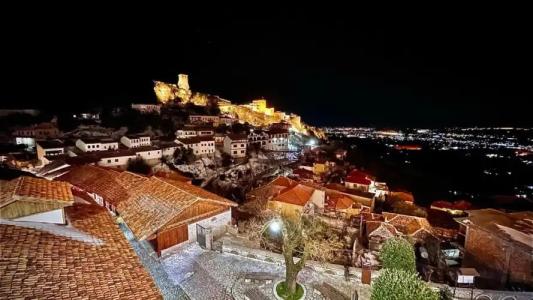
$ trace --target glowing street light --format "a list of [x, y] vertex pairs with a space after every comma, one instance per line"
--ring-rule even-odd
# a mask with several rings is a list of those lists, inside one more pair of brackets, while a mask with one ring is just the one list
[[271, 221], [268, 227], [273, 233], [277, 233], [281, 230], [281, 226], [282, 226], [280, 221], [276, 219]]

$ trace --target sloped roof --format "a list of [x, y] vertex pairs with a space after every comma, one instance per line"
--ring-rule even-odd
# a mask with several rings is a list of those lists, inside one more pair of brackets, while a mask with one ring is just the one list
[[370, 185], [371, 183], [371, 176], [361, 171], [354, 168], [347, 176], [345, 181], [347, 182], [359, 184]]
[[10, 181], [0, 181], [0, 186], [1, 190], [0, 195], [0, 208], [18, 200], [22, 200], [36, 202], [51, 202], [70, 205], [74, 199], [70, 189], [71, 185], [66, 182], [56, 181], [51, 181], [44, 179], [26, 176], [22, 176]]
[[128, 190], [137, 186], [141, 184], [149, 178], [146, 177], [141, 175], [126, 171], [127, 172], [122, 172], [116, 177], [115, 178], [119, 184], [123, 187]]
[[214, 141], [214, 137], [211, 135], [207, 136], [197, 136], [185, 138], [177, 138], [176, 140], [184, 144], [197, 144], [203, 142], [210, 141]]
[[[91, 204], [76, 204], [64, 209], [71, 228], [102, 242], [94, 243], [71, 238], [48, 231], [43, 231], [25, 226], [24, 222], [14, 222], [7, 224], [0, 224], [0, 247], [2, 255], [0, 262], [0, 299], [58, 299], [162, 299], [152, 279], [140, 263], [138, 258], [114, 221], [104, 208]], [[60, 228], [65, 228], [60, 225], [51, 225]]]
[[397, 214], [384, 212], [383, 214], [385, 218], [386, 222], [391, 224], [399, 231], [407, 235], [411, 235], [423, 228], [431, 231], [431, 226], [426, 218], [405, 215], [401, 214]]
[[482, 228], [491, 233], [529, 248], [533, 248], [533, 211], [526, 211], [514, 213], [507, 213], [492, 209], [469, 210], [468, 222]]
[[82, 166], [78, 166], [74, 167], [67, 173], [56, 179], [66, 181], [88, 192], [97, 194], [115, 206], [122, 201], [126, 199], [128, 194], [126, 189], [119, 184], [116, 179], [117, 177], [109, 171], [96, 166], [86, 165]]
[[289, 178], [283, 176], [279, 176], [269, 183], [269, 184], [277, 186], [289, 187], [297, 184], [297, 182]]
[[143, 240], [163, 226], [186, 207], [191, 205], [198, 200], [198, 198], [184, 192], [165, 182], [154, 177], [148, 180], [143, 182], [139, 185], [130, 189], [130, 196], [126, 201], [119, 203], [117, 208], [121, 216], [138, 239]]
[[215, 194], [211, 193], [193, 185], [166, 178], [151, 177], [128, 189], [130, 196], [126, 200], [119, 204], [117, 208], [121, 216], [138, 239], [145, 239], [150, 235], [162, 228], [181, 212], [185, 209], [198, 201], [207, 201], [228, 206], [236, 206], [237, 204]]
[[236, 203], [218, 195], [210, 192], [206, 190], [191, 184], [186, 183], [182, 181], [169, 178], [157, 178], [168, 183], [179, 189], [192, 195], [203, 199], [211, 202], [215, 202], [226, 205], [233, 206], [237, 206], [237, 203]]
[[302, 184], [298, 184], [295, 186], [287, 188], [281, 192], [281, 193], [271, 201], [275, 201], [287, 203], [301, 206], [305, 206], [310, 199], [315, 189], [311, 187]]
[[357, 204], [360, 208], [361, 204], [354, 201], [354, 200], [347, 196], [340, 193], [330, 192], [327, 193], [327, 198], [326, 207], [329, 209], [338, 210], [342, 210], [351, 208], [354, 204]]

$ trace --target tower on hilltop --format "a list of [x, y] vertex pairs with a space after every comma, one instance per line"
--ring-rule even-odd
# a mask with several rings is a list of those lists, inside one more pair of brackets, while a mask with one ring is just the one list
[[184, 74], [178, 74], [178, 88], [181, 89], [188, 91], [190, 90], [188, 79], [188, 75]]

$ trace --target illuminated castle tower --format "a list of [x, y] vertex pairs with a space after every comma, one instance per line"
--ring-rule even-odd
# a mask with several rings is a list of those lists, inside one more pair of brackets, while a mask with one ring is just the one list
[[184, 74], [178, 74], [178, 88], [181, 89], [189, 91], [190, 89], [188, 79], [188, 75]]

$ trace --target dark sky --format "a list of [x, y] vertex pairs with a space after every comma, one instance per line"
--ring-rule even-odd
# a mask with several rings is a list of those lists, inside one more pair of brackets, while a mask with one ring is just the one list
[[336, 7], [321, 7], [314, 9], [257, 9], [253, 12], [248, 11], [213, 8], [201, 12], [158, 7], [153, 11], [129, 13], [121, 10], [79, 9], [66, 13], [17, 12], [12, 18], [2, 20], [2, 57], [0, 89], [0, 106], [44, 106], [62, 109], [92, 105], [155, 101], [151, 79], [175, 82], [177, 73], [188, 73], [192, 90], [215, 94], [239, 104], [264, 95], [276, 108], [301, 114], [308, 123], [319, 125], [435, 126], [448, 125], [518, 125], [533, 126], [532, 108], [533, 94], [531, 87], [533, 67], [530, 18], [519, 14], [520, 9], [508, 14], [497, 10], [490, 12], [439, 13], [439, 9], [409, 15], [401, 13], [370, 18], [368, 11]]

